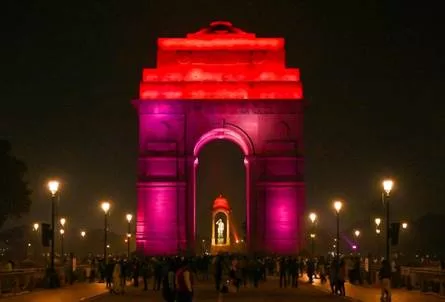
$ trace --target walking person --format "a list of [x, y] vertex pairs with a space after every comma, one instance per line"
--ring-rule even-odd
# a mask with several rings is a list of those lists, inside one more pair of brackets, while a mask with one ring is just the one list
[[176, 273], [177, 296], [177, 302], [193, 302], [193, 277], [189, 267], [188, 259], [184, 259], [179, 270]]
[[345, 296], [345, 284], [347, 272], [345, 260], [343, 258], [340, 262], [338, 274], [337, 287], [338, 285], [337, 292], [339, 292], [340, 297], [341, 296]]
[[280, 260], [279, 265], [279, 282], [280, 288], [286, 288], [288, 279], [287, 276], [287, 270], [288, 272], [286, 260], [283, 256]]
[[175, 281], [176, 267], [174, 261], [170, 258], [167, 265], [167, 272], [163, 278], [162, 293], [165, 302], [173, 302], [175, 301], [176, 293], [176, 285]]
[[386, 259], [382, 261], [380, 270], [379, 271], [379, 277], [381, 288], [381, 298], [380, 298], [382, 302], [390, 302], [391, 300], [391, 267], [388, 261]]

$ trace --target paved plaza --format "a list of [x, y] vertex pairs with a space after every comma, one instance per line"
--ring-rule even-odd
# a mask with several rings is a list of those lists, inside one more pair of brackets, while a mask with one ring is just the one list
[[[351, 300], [333, 296], [315, 287], [307, 285], [303, 285], [296, 289], [293, 288], [279, 289], [277, 282], [270, 281], [261, 284], [259, 288], [241, 288], [239, 293], [218, 294], [211, 283], [198, 283], [195, 288], [195, 297], [194, 301], [199, 302], [232, 302], [242, 301], [269, 302], [288, 302], [292, 301], [317, 302], [331, 301], [334, 302]], [[137, 289], [130, 286], [125, 295], [112, 295], [108, 294], [95, 298], [93, 302], [122, 302], [126, 301], [137, 302], [143, 302], [147, 301], [154, 302], [164, 302], [160, 293], [151, 290], [144, 292], [141, 288]]]
[[[241, 288], [240, 293], [217, 294], [211, 282], [198, 282], [195, 288], [195, 302], [224, 302], [253, 301], [264, 302], [269, 301], [276, 302], [299, 301], [316, 302], [333, 301], [331, 302], [346, 301], [379, 302], [380, 294], [379, 287], [371, 287], [357, 286], [346, 283], [346, 292], [349, 297], [343, 298], [334, 296], [330, 294], [328, 284], [322, 285], [317, 281], [312, 285], [307, 284], [306, 280], [302, 279], [298, 289], [290, 288], [280, 289], [278, 286], [278, 281], [271, 277], [268, 282], [261, 284], [259, 288]], [[83, 301], [106, 302], [143, 302], [147, 301], [154, 302], [163, 302], [160, 292], [147, 291], [143, 291], [142, 287], [136, 288], [128, 286], [126, 295], [110, 295], [106, 289], [104, 283], [93, 283], [89, 284], [82, 283], [53, 290], [41, 290], [19, 296], [5, 297], [1, 299], [7, 302], [76, 302]], [[402, 289], [397, 289], [393, 291], [393, 297], [392, 302], [444, 302], [445, 298], [432, 294], [421, 293], [418, 291], [409, 291]]]
[[[419, 291], [409, 291], [405, 289], [393, 289], [392, 296], [392, 302], [445, 302], [445, 297], [441, 297], [435, 294], [429, 293], [422, 293]], [[370, 286], [365, 286], [353, 285], [347, 282], [345, 283], [346, 295], [356, 301], [369, 302], [380, 301], [380, 289], [378, 285]], [[329, 284], [320, 285], [318, 278], [315, 282], [313, 286], [317, 288], [326, 292], [330, 292]], [[306, 277], [303, 282], [306, 282]]]
[[26, 293], [21, 295], [1, 298], [0, 299], [6, 302], [78, 302], [94, 296], [102, 294], [107, 292], [103, 283], [92, 283], [88, 284], [84, 283], [81, 283], [70, 286], [66, 286], [58, 289], [41, 289], [30, 293]]

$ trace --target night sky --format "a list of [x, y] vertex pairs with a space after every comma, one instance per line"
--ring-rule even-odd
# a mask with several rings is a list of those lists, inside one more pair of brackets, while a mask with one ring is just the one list
[[[135, 182], [137, 150], [137, 114], [129, 102], [137, 97], [142, 68], [155, 66], [156, 37], [182, 36], [198, 30], [214, 20], [228, 20], [238, 27], [262, 36], [282, 36], [286, 38], [288, 66], [301, 68], [305, 92], [305, 137], [307, 200], [308, 208], [319, 211], [321, 225], [327, 228], [332, 221], [331, 200], [338, 196], [346, 201], [344, 216], [349, 225], [366, 218], [379, 207], [380, 179], [391, 175], [396, 181], [393, 203], [395, 216], [412, 219], [431, 211], [445, 213], [445, 202], [443, 186], [445, 161], [444, 54], [442, 10], [429, 1], [417, 2], [411, 6], [410, 1], [300, 1], [296, 0], [256, 1], [231, 0], [219, 1], [156, 1], [152, 0], [26, 1], [2, 0], [1, 25], [0, 137], [10, 139], [15, 154], [28, 163], [30, 184], [34, 192], [32, 212], [24, 221], [49, 220], [49, 205], [45, 182], [55, 175], [63, 181], [61, 213], [68, 216], [72, 227], [102, 227], [102, 220], [97, 201], [106, 198], [114, 201], [111, 216], [112, 229], [124, 232], [124, 211], [136, 211]], [[230, 196], [235, 213], [245, 213], [243, 202], [237, 202], [244, 194], [244, 182], [228, 182], [216, 184], [209, 175], [199, 185], [208, 188], [199, 193], [200, 200], [207, 200], [208, 204], [199, 204], [199, 211], [205, 213], [218, 193], [224, 189]], [[225, 163], [233, 162], [239, 154], [229, 143], [217, 148], [210, 146], [202, 156], [209, 162], [226, 154]], [[204, 170], [211, 175], [217, 166]]]

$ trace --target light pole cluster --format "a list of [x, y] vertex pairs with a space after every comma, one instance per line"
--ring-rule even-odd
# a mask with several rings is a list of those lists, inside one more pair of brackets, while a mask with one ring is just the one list
[[106, 201], [102, 201], [104, 202], [101, 202], [101, 207], [104, 213], [104, 240], [103, 249], [104, 259], [105, 265], [108, 261], [108, 252], [107, 254], [108, 241], [107, 237], [108, 233], [108, 214], [111, 206], [110, 202]]
[[[51, 196], [51, 223], [50, 232], [48, 232], [51, 241], [50, 264], [49, 272], [51, 278], [50, 283], [51, 287], [57, 287], [57, 277], [55, 269], [55, 243], [56, 221], [56, 201], [60, 188], [60, 182], [56, 180], [50, 180], [47, 185]], [[111, 206], [111, 201], [103, 201], [99, 203], [104, 215], [104, 235], [103, 242], [104, 260], [107, 264], [108, 249], [111, 247], [108, 242], [108, 230], [109, 232], [108, 218]], [[63, 217], [59, 220], [60, 225], [59, 234], [60, 234], [61, 254], [61, 258], [64, 259], [64, 248], [65, 226], [67, 219]], [[130, 257], [130, 240], [132, 236], [131, 227], [131, 223], [133, 219], [133, 214], [126, 214], [126, 219], [128, 224], [128, 228], [126, 236], [127, 248], [127, 253]], [[37, 232], [41, 224], [37, 223], [33, 223], [33, 230]], [[87, 234], [85, 230], [80, 230], [80, 236], [83, 240]]]
[[382, 182], [384, 192], [382, 195], [382, 200], [386, 208], [386, 240], [385, 238], [386, 246], [386, 260], [390, 262], [390, 248], [391, 244], [390, 242], [391, 238], [390, 217], [390, 203], [389, 205], [390, 198], [390, 194], [394, 184], [392, 180], [388, 179]]
[[309, 218], [311, 222], [311, 227], [312, 229], [310, 234], [311, 242], [311, 253], [312, 257], [315, 257], [315, 239], [316, 235], [315, 230], [315, 223], [317, 219], [317, 214], [312, 212], [312, 213], [309, 214]]
[[343, 206], [343, 205], [342, 201], [336, 200], [333, 204], [336, 214], [336, 257], [337, 263], [339, 263], [340, 253], [340, 212]]
[[55, 241], [55, 206], [56, 202], [57, 194], [59, 190], [60, 183], [56, 180], [51, 180], [48, 184], [48, 188], [51, 194], [51, 237], [50, 235], [51, 241], [51, 245], [50, 264], [49, 279], [50, 287], [56, 287], [58, 282], [54, 264]]
[[133, 217], [132, 214], [126, 214], [126, 219], [128, 223], [127, 238], [127, 257], [130, 258], [130, 240], [132, 235], [131, 232], [131, 222]]

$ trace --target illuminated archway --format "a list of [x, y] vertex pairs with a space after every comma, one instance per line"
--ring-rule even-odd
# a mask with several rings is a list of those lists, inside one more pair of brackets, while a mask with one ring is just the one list
[[193, 237], [193, 241], [196, 241], [196, 213], [197, 171], [199, 163], [198, 155], [201, 149], [207, 144], [216, 140], [227, 140], [233, 142], [240, 148], [244, 155], [243, 163], [245, 167], [245, 183], [246, 199], [245, 203], [246, 207], [246, 231], [247, 243], [250, 244], [250, 199], [251, 195], [250, 176], [250, 169], [249, 158], [253, 153], [253, 146], [251, 143], [251, 139], [239, 129], [223, 128], [217, 128], [209, 131], [200, 137], [195, 144], [193, 151], [194, 158], [193, 163]]
[[284, 38], [263, 38], [237, 28], [228, 22], [214, 22], [204, 29], [181, 38], [159, 38], [156, 68], [144, 68], [139, 88], [139, 99], [134, 101], [139, 117], [139, 151], [138, 155], [136, 237], [137, 249], [147, 255], [171, 255], [184, 252], [191, 252], [196, 242], [196, 169], [199, 162], [197, 156], [203, 146], [214, 140], [227, 140], [239, 146], [244, 154], [244, 163], [246, 171], [246, 231], [249, 251], [282, 254], [294, 254], [301, 246], [304, 207], [303, 148], [303, 92], [299, 68], [287, 68]]

